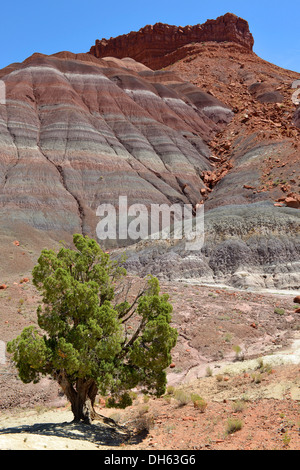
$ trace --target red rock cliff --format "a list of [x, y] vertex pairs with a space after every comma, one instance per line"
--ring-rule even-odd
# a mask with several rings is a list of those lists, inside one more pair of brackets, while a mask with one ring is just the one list
[[226, 15], [220, 17], [215, 20], [209, 20], [202, 25], [180, 27], [159, 23], [152, 25], [148, 25], [136, 32], [132, 32], [128, 34], [109, 39], [96, 40], [95, 45], [91, 47], [90, 53], [98, 58], [106, 57], [110, 56], [119, 58], [130, 57], [144, 64], [153, 69], [158, 69], [171, 64], [168, 55], [181, 47], [191, 43], [212, 41], [221, 42], [234, 42], [244, 46], [247, 50], [252, 50], [254, 44], [254, 40], [249, 28], [247, 21], [228, 12]]

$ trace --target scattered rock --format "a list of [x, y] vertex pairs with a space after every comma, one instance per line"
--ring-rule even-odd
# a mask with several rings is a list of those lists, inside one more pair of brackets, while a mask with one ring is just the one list
[[287, 207], [296, 208], [294, 209], [299, 209], [300, 207], [300, 195], [296, 194], [292, 194], [294, 195], [291, 195], [285, 199], [285, 203]]

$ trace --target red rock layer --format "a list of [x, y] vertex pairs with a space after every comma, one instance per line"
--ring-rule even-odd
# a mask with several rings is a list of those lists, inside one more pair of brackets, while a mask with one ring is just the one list
[[223, 204], [244, 204], [268, 200], [279, 206], [298, 207], [295, 195], [299, 195], [300, 178], [299, 174], [300, 156], [300, 109], [293, 101], [292, 97], [294, 92], [293, 83], [300, 78], [298, 73], [283, 69], [260, 58], [254, 53], [237, 44], [231, 43], [222, 44], [214, 42], [183, 46], [178, 53], [182, 54], [182, 58], [165, 69], [175, 73], [230, 106], [235, 115], [222, 133], [209, 143], [216, 167], [212, 172], [205, 173], [205, 184], [214, 191], [206, 195], [205, 208], [217, 207]]
[[195, 43], [211, 41], [220, 42], [232, 42], [240, 44], [248, 50], [252, 50], [254, 43], [253, 37], [250, 31], [247, 21], [228, 12], [226, 15], [220, 17], [215, 20], [209, 20], [202, 25], [198, 24], [193, 26], [178, 27], [160, 23], [153, 25], [148, 25], [138, 31], [109, 39], [96, 40], [95, 46], [91, 46], [90, 54], [99, 58], [111, 56], [118, 58], [130, 57], [154, 69], [158, 69], [174, 63], [174, 57], [168, 57], [168, 55], [185, 45]]

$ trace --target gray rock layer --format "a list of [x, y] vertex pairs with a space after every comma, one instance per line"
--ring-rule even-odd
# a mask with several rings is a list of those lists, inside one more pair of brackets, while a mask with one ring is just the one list
[[208, 211], [205, 215], [205, 242], [201, 250], [195, 251], [186, 251], [186, 240], [174, 241], [161, 240], [153, 241], [141, 241], [138, 245], [127, 249], [127, 267], [129, 271], [145, 275], [151, 274], [163, 279], [196, 279], [200, 282], [211, 283], [221, 283], [240, 288], [257, 288], [300, 289], [300, 212], [294, 209], [274, 207], [273, 203], [263, 202], [249, 205], [235, 206], [225, 206]]

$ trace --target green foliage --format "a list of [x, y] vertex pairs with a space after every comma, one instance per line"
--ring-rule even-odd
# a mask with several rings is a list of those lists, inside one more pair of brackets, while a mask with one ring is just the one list
[[245, 407], [245, 403], [243, 401], [239, 400], [237, 401], [232, 403], [232, 408], [235, 413], [244, 411]]
[[279, 315], [283, 315], [285, 314], [285, 310], [282, 308], [277, 307], [274, 309], [274, 313], [278, 314]]
[[47, 343], [44, 338], [40, 337], [33, 325], [25, 328], [20, 336], [8, 344], [7, 347], [8, 352], [14, 352], [14, 360], [19, 371], [19, 376], [24, 383], [31, 383], [29, 382], [37, 383], [39, 380], [39, 373], [47, 372], [47, 365], [48, 361], [51, 356], [51, 350], [47, 347]]
[[180, 406], [184, 406], [188, 404], [191, 400], [191, 397], [189, 393], [184, 390], [180, 389], [178, 389], [174, 391], [174, 397], [178, 402]]
[[287, 447], [289, 446], [291, 439], [290, 435], [286, 432], [283, 434], [283, 438], [282, 438], [284, 446]]
[[132, 405], [133, 400], [132, 399], [129, 393], [123, 393], [119, 400], [118, 400], [113, 397], [109, 397], [106, 401], [106, 407], [109, 408], [119, 408], [123, 409], [127, 407], [128, 406]]
[[235, 359], [238, 360], [242, 360], [244, 359], [244, 355], [242, 354], [242, 350], [240, 346], [238, 345], [234, 345], [232, 348], [235, 353]]
[[174, 395], [175, 389], [175, 387], [173, 386], [168, 386], [166, 392], [168, 395]]
[[208, 404], [207, 404], [206, 400], [205, 400], [199, 395], [194, 393], [191, 395], [191, 399], [193, 403], [194, 407], [195, 408], [199, 409], [203, 414], [205, 410], [206, 409]]
[[232, 418], [228, 418], [227, 422], [226, 433], [228, 434], [232, 434], [242, 429], [243, 425], [243, 423], [240, 419]]
[[126, 297], [121, 299], [115, 293], [126, 281], [126, 271], [122, 265], [122, 261], [113, 261], [108, 254], [103, 252], [95, 240], [75, 234], [73, 240], [76, 249], [62, 247], [57, 254], [52, 250], [43, 250], [33, 271], [33, 283], [42, 295], [42, 303], [37, 310], [38, 327], [45, 332], [43, 336], [32, 326], [24, 329], [20, 336], [8, 343], [8, 352], [12, 353], [21, 378], [25, 383], [36, 382], [44, 375], [50, 375], [56, 378], [64, 375], [70, 386], [76, 388], [78, 381], [95, 384], [103, 396], [110, 395], [110, 405], [127, 406], [132, 401], [127, 391], [139, 385], [146, 392], [159, 396], [165, 392], [166, 380], [165, 369], [171, 364], [171, 351], [177, 340], [177, 331], [170, 326], [172, 310], [167, 294], [160, 295], [160, 288], [157, 278], [150, 277], [142, 290], [130, 304]]

